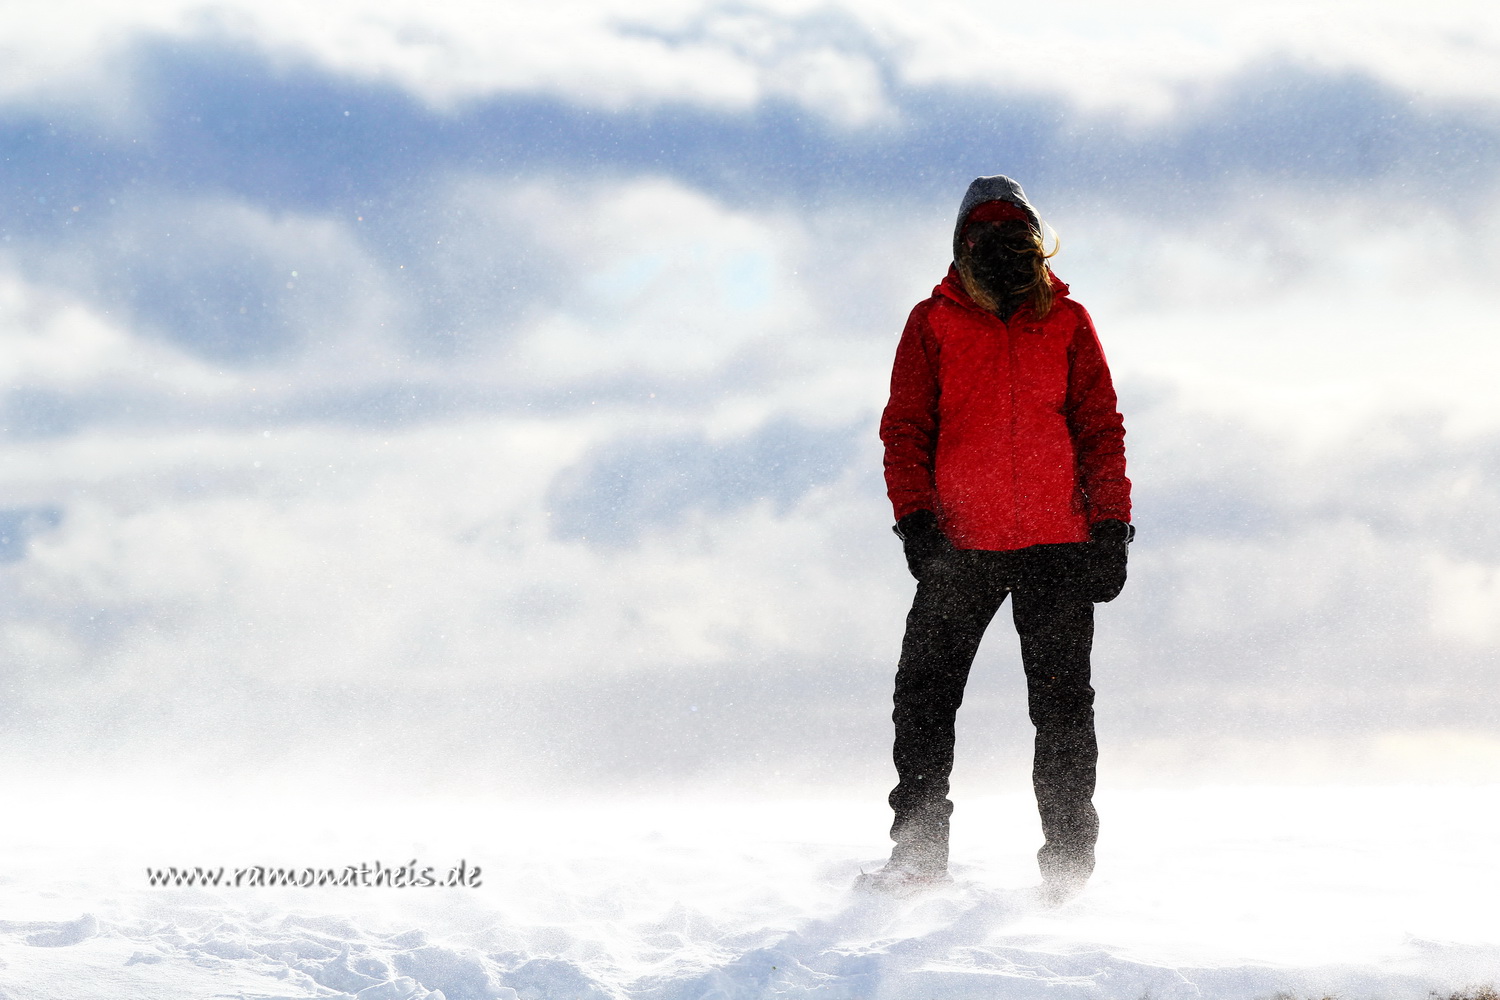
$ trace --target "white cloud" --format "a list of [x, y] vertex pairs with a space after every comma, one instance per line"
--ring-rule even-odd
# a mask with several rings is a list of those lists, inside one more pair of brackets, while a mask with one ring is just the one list
[[672, 101], [726, 109], [746, 109], [770, 97], [783, 97], [841, 125], [887, 121], [892, 111], [882, 66], [899, 81], [1057, 94], [1092, 110], [1121, 109], [1146, 117], [1164, 114], [1247, 65], [1277, 57], [1328, 70], [1364, 73], [1424, 97], [1493, 102], [1500, 94], [1493, 63], [1500, 48], [1500, 26], [1484, 3], [1278, 3], [1232, 8], [1161, 1], [1125, 9], [1088, 0], [1033, 9], [951, 0], [914, 6], [901, 2], [717, 4], [673, 0], [482, 6], [373, 0], [276, 5], [164, 0], [122, 6], [106, 0], [76, 0], [48, 5], [10, 5], [0, 17], [0, 35], [10, 40], [0, 61], [0, 92], [12, 100], [61, 99], [67, 92], [118, 112], [125, 95], [109, 85], [110, 55], [144, 34], [249, 39], [288, 60], [305, 59], [356, 79], [392, 81], [438, 106], [501, 92], [539, 92], [607, 110]]
[[1496, 100], [1500, 85], [1491, 69], [1500, 46], [1500, 26], [1485, 3], [1473, 2], [1428, 4], [1415, 8], [1409, 3], [1279, 2], [1242, 6], [1204, 5], [1165, 0], [1126, 7], [1086, 0], [1050, 4], [1044, 7], [997, 7], [958, 0], [941, 0], [917, 7], [895, 3], [860, 7], [882, 37], [900, 54], [897, 65], [903, 79], [919, 84], [977, 85], [1063, 95], [1089, 110], [1125, 110], [1146, 118], [1161, 116], [1195, 100], [1206, 88], [1259, 61], [1283, 57], [1297, 64], [1362, 73], [1427, 97]]
[[731, 209], [698, 192], [668, 181], [642, 179], [625, 182], [534, 183], [506, 195], [513, 210], [528, 222], [532, 236], [569, 269], [553, 308], [522, 333], [510, 360], [528, 379], [572, 381], [602, 375], [684, 376], [710, 373], [760, 341], [785, 341], [789, 330], [803, 326], [809, 307], [787, 259], [786, 247], [800, 243], [800, 226], [791, 218]]
[[[405, 319], [397, 296], [391, 291], [399, 266], [386, 268], [365, 249], [355, 231], [357, 220], [270, 210], [236, 199], [161, 196], [126, 205], [112, 220], [116, 231], [82, 254], [95, 257], [101, 273], [93, 279], [107, 297], [125, 297], [139, 324], [211, 357], [274, 357], [281, 352], [346, 355], [356, 346], [361, 365], [390, 360], [386, 330]], [[62, 253], [64, 267], [80, 255], [70, 246]], [[110, 272], [126, 274], [111, 286]], [[348, 365], [346, 359], [329, 366], [336, 370]]]
[[1191, 408], [1287, 434], [1290, 440], [1327, 444], [1346, 439], [1394, 414], [1440, 413], [1452, 433], [1474, 433], [1500, 426], [1500, 406], [1489, 376], [1500, 364], [1500, 341], [1491, 334], [1497, 304], [1489, 277], [1500, 264], [1500, 210], [1487, 203], [1461, 219], [1396, 200], [1377, 187], [1357, 195], [1317, 196], [1282, 189], [1263, 198], [1230, 198], [1223, 212], [1184, 222], [1106, 214], [1059, 213], [1065, 248], [1055, 265], [1093, 314], [1112, 365], [1124, 377], [1175, 386]]
[[[475, 419], [396, 431], [279, 430], [78, 435], [64, 442], [11, 443], [4, 451], [10, 490], [64, 509], [60, 526], [32, 540], [27, 557], [0, 570], [24, 610], [12, 606], [6, 634], [10, 653], [27, 663], [44, 656], [54, 677], [66, 679], [86, 669], [110, 677], [110, 684], [170, 685], [200, 678], [209, 665], [223, 683], [250, 676], [283, 685], [479, 682], [500, 668], [512, 680], [708, 667], [773, 652], [834, 653], [868, 611], [871, 596], [829, 564], [856, 524], [881, 525], [879, 500], [842, 482], [822, 489], [783, 515], [755, 503], [724, 516], [695, 516], [679, 530], [648, 531], [641, 546], [621, 552], [553, 538], [546, 494], [554, 476], [593, 442], [608, 441], [626, 415], [615, 411], [565, 420]], [[125, 624], [102, 639], [80, 616], [85, 610]]]
[[89, 389], [115, 391], [127, 387], [162, 392], [216, 392], [229, 381], [222, 374], [168, 346], [138, 338], [117, 321], [62, 294], [38, 288], [9, 273], [0, 273], [0, 386], [69, 392]]
[[1484, 647], [1491, 647], [1500, 636], [1500, 567], [1441, 555], [1433, 555], [1427, 560], [1431, 583], [1431, 617], [1433, 633], [1438, 637], [1457, 640]]

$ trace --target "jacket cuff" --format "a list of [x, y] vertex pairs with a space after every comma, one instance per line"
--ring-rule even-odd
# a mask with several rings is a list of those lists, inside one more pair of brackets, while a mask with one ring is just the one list
[[1090, 532], [1091, 540], [1130, 543], [1136, 534], [1134, 526], [1120, 519], [1114, 518], [1099, 520], [1091, 525]]
[[911, 537], [936, 530], [938, 526], [937, 516], [932, 510], [924, 508], [910, 513], [899, 519], [892, 529], [896, 535], [904, 541]]

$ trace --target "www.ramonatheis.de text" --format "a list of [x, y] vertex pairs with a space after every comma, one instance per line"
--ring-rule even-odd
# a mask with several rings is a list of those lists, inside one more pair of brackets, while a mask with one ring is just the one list
[[427, 887], [477, 888], [481, 886], [481, 867], [461, 861], [441, 876], [437, 867], [420, 865], [414, 858], [409, 864], [389, 867], [379, 862], [350, 865], [339, 868], [296, 867], [288, 868], [257, 866], [238, 868], [214, 867], [146, 868], [148, 884], [155, 887], [217, 887], [221, 888], [290, 887], [388, 887], [392, 888]]

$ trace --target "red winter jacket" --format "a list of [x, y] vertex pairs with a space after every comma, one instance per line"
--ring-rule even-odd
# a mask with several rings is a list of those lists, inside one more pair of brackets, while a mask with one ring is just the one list
[[1067, 286], [1054, 278], [1055, 299], [1049, 314], [1040, 321], [1027, 303], [1007, 323], [973, 303], [954, 268], [930, 297], [913, 308], [897, 349], [889, 401], [881, 421], [888, 491], [897, 520], [920, 509], [934, 510], [948, 539], [960, 549], [1013, 550], [1037, 544], [1086, 541], [1092, 524], [1104, 519], [1130, 519], [1130, 482], [1125, 476], [1124, 429], [1105, 359], [1087, 311], [1066, 296]]

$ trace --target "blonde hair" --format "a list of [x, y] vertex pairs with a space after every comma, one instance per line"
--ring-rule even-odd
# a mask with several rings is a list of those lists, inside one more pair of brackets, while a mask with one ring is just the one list
[[[1026, 294], [1022, 304], [1029, 304], [1037, 319], [1043, 318], [1050, 312], [1053, 302], [1052, 272], [1048, 261], [1060, 252], [1060, 239], [1056, 231], [1052, 230], [1053, 247], [1050, 251], [1046, 250], [1043, 234], [1027, 225], [1031, 240], [1025, 251], [1032, 258], [1033, 278], [1022, 290]], [[965, 252], [956, 263], [965, 290], [973, 300], [985, 310], [993, 313], [998, 310], [999, 304], [985, 292], [979, 282], [974, 279], [970, 267], [970, 256]]]

